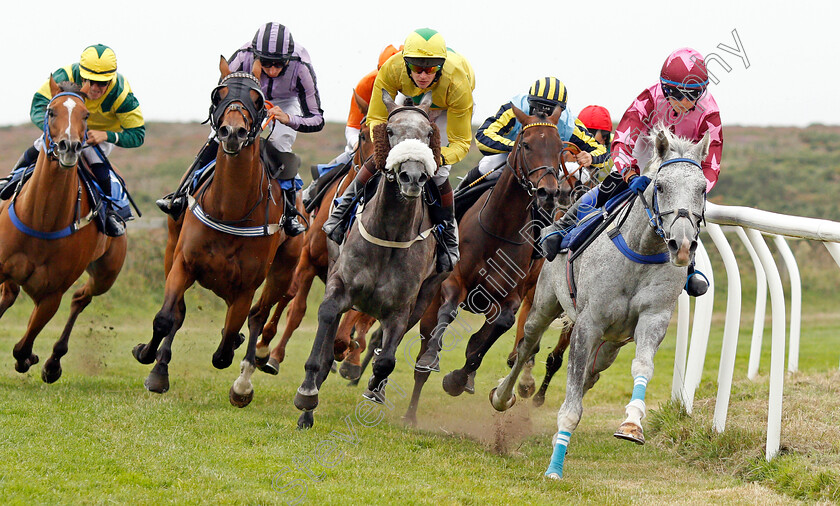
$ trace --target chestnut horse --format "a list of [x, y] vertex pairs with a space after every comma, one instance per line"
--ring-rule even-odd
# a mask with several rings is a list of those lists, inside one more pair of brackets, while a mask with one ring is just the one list
[[154, 319], [152, 337], [149, 343], [137, 345], [132, 352], [139, 362], [149, 364], [158, 360], [144, 384], [151, 392], [164, 393], [169, 389], [168, 370], [172, 341], [185, 316], [184, 292], [196, 281], [226, 301], [228, 308], [220, 343], [212, 359], [213, 366], [220, 369], [230, 366], [236, 349], [244, 339], [238, 332], [248, 318], [249, 340], [240, 375], [231, 388], [229, 397], [233, 405], [243, 407], [250, 403], [254, 393], [250, 379], [255, 369], [256, 340], [269, 314], [270, 305], [261, 304], [248, 311], [256, 290], [268, 276], [269, 282], [263, 292], [263, 300], [275, 300], [288, 289], [296, 258], [289, 260], [280, 246], [288, 243], [280, 225], [283, 214], [283, 195], [278, 182], [271, 178], [260, 162], [259, 135], [265, 115], [264, 98], [259, 85], [261, 66], [255, 62], [252, 74], [241, 72], [231, 73], [223, 56], [220, 60], [221, 83], [212, 93], [211, 121], [219, 140], [214, 177], [202, 186], [190, 201], [190, 209], [176, 221], [169, 219], [169, 237], [165, 260], [166, 280], [163, 306]]
[[444, 376], [443, 387], [451, 395], [456, 396], [467, 390], [471, 393], [473, 377], [487, 351], [503, 333], [513, 326], [516, 313], [528, 287], [526, 281], [535, 265], [532, 255], [534, 248], [532, 229], [535, 224], [532, 213], [533, 206], [551, 213], [558, 202], [568, 205], [572, 186], [568, 173], [561, 176], [563, 143], [555, 126], [562, 111], [559, 107], [551, 116], [530, 116], [513, 106], [517, 120], [523, 125], [507, 161], [506, 167], [492, 191], [485, 194], [465, 214], [459, 223], [461, 259], [452, 273], [444, 282], [421, 320], [420, 349], [415, 367], [415, 386], [405, 418], [408, 423], [415, 423], [420, 394], [430, 372], [439, 370], [438, 362], [444, 334], [461, 307], [471, 312], [485, 315], [485, 323], [468, 341], [465, 366]]
[[113, 284], [121, 270], [126, 253], [126, 236], [107, 237], [90, 221], [91, 204], [79, 176], [78, 161], [86, 139], [88, 111], [84, 103], [88, 85], [81, 87], [72, 83], [64, 83], [60, 86], [50, 77], [50, 90], [53, 98], [47, 107], [44, 129], [44, 145], [39, 154], [31, 180], [0, 208], [0, 316], [14, 303], [21, 287], [33, 299], [34, 308], [24, 335], [14, 348], [15, 369], [22, 374], [39, 361], [38, 356], [32, 353], [34, 340], [59, 307], [63, 295], [86, 269], [89, 275], [87, 282], [73, 294], [69, 319], [42, 370], [42, 379], [49, 384], [58, 380], [62, 372], [60, 360], [67, 352], [70, 334], [76, 319], [93, 297], [105, 293]]
[[[370, 132], [363, 120], [358, 145], [352, 161], [352, 170], [342, 178], [338, 178], [328, 186], [321, 204], [313, 210], [310, 218], [311, 224], [304, 237], [304, 242], [294, 274], [291, 288], [287, 294], [282, 295], [257, 344], [257, 363], [261, 370], [276, 375], [284, 359], [286, 346], [293, 333], [299, 326], [306, 312], [308, 295], [315, 277], [325, 281], [329, 264], [326, 233], [321, 228], [330, 214], [333, 197], [339, 198], [352, 181], [363, 162], [373, 155], [373, 145], [370, 139]], [[347, 360], [341, 365], [340, 374], [347, 379], [357, 379], [361, 376], [360, 354], [365, 348], [365, 336], [375, 319], [351, 309], [343, 318], [335, 339], [335, 361]], [[288, 311], [286, 325], [280, 341], [269, 353], [268, 346], [277, 332], [277, 326], [283, 310], [291, 300], [291, 304]], [[369, 104], [354, 91], [354, 98], [361, 111], [366, 114]], [[356, 336], [351, 342], [351, 332], [355, 327]]]

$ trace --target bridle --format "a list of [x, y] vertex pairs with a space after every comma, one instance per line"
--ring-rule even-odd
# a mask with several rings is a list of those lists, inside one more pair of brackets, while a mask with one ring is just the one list
[[[58, 147], [56, 142], [52, 139], [49, 128], [49, 112], [51, 104], [58, 98], [64, 96], [71, 96], [79, 100], [84, 104], [85, 100], [81, 95], [73, 92], [61, 92], [54, 96], [50, 101], [47, 107], [47, 111], [44, 118], [43, 127], [46, 154], [53, 160], [58, 160], [58, 158], [55, 154], [55, 151]], [[82, 148], [86, 144], [87, 138], [87, 126], [82, 139]]]
[[[666, 166], [677, 163], [688, 163], [702, 170], [701, 163], [689, 158], [675, 158], [666, 161], [660, 164], [653, 181], [653, 189], [652, 206], [648, 204], [642, 192], [638, 194], [644, 206], [649, 220], [649, 224], [656, 234], [665, 240], [666, 236], [663, 216], [675, 215], [666, 230], [670, 230], [678, 219], [695, 217], [691, 221], [694, 232], [695, 239], [699, 236], [700, 230], [700, 223], [705, 223], [704, 211], [700, 213], [692, 212], [684, 208], [674, 209], [662, 213], [659, 208], [658, 195], [659, 191], [657, 181], [661, 169]], [[705, 195], [704, 197], [704, 210], [705, 208]]]
[[[244, 145], [247, 146], [254, 142], [262, 128], [262, 123], [266, 116], [267, 112], [265, 108], [265, 98], [260, 86], [259, 80], [252, 74], [244, 72], [234, 72], [223, 78], [218, 86], [211, 92], [211, 105], [208, 118], [214, 130], [218, 131], [223, 117], [228, 110], [239, 112], [246, 124], [250, 124], [246, 141]], [[250, 98], [250, 91], [255, 91], [259, 94], [256, 101]], [[223, 88], [227, 88], [228, 92], [223, 99], [220, 92]], [[245, 111], [251, 116], [252, 120], [248, 120]]]

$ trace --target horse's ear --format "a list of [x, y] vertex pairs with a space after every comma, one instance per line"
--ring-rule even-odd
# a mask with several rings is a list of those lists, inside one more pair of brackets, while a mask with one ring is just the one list
[[548, 121], [554, 124], [557, 124], [564, 109], [558, 106], [556, 106], [548, 119]]
[[389, 113], [393, 111], [397, 106], [393, 99], [388, 92], [388, 91], [383, 88], [381, 92], [383, 103], [385, 104], [386, 108]]
[[530, 119], [530, 116], [517, 107], [511, 103], [511, 107], [517, 120], [518, 120], [520, 124], [524, 125], [528, 124], [528, 120]]
[[666, 130], [662, 129], [657, 134], [655, 141], [655, 146], [656, 152], [658, 156], [661, 160], [664, 160], [669, 150], [669, 144], [668, 137], [666, 133]]
[[55, 80], [52, 74], [50, 74], [49, 79], [49, 84], [51, 95], [51, 96], [55, 96], [61, 92], [60, 88], [58, 84]]
[[706, 132], [700, 142], [696, 144], [694, 149], [694, 153], [699, 161], [704, 161], [708, 155], [710, 144], [710, 136], [709, 132]]
[[366, 115], [368, 111], [369, 103], [354, 90], [353, 91], [353, 96], [355, 103], [359, 108], [363, 115]]
[[423, 97], [418, 107], [428, 114], [431, 108], [432, 102], [432, 92], [427, 92]]
[[219, 68], [221, 75], [222, 78], [228, 76], [231, 72], [227, 61], [223, 55], [220, 55], [220, 59]]
[[253, 64], [251, 73], [259, 80], [261, 76], [262, 70], [261, 64], [260, 60], [255, 60], [254, 64]]

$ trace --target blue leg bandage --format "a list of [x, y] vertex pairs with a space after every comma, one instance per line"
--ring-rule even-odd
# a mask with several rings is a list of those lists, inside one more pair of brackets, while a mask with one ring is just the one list
[[569, 444], [571, 432], [561, 431], [557, 433], [552, 456], [549, 466], [544, 475], [548, 477], [556, 476], [558, 478], [562, 478], [564, 462], [568, 444]]

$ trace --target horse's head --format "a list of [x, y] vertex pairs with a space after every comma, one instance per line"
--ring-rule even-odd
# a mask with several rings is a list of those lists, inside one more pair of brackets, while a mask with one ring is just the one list
[[245, 147], [253, 143], [260, 131], [266, 114], [265, 99], [260, 87], [261, 67], [259, 61], [255, 62], [252, 73], [240, 72], [231, 72], [225, 58], [221, 56], [220, 63], [221, 81], [211, 94], [210, 120], [225, 154], [236, 155]]
[[88, 83], [81, 87], [76, 83], [64, 82], [60, 85], [50, 76], [50, 90], [53, 98], [47, 107], [44, 124], [44, 132], [48, 155], [58, 160], [60, 167], [67, 169], [75, 167], [86, 139], [88, 112], [84, 100], [89, 88]]
[[[360, 166], [369, 158], [374, 154], [374, 146], [371, 138], [370, 129], [367, 125], [364, 117], [361, 123], [357, 150], [354, 159], [355, 166]], [[354, 99], [362, 114], [366, 117], [369, 107], [369, 103], [354, 90]]]
[[656, 128], [651, 135], [654, 145], [654, 156], [648, 167], [656, 170], [653, 176], [653, 180], [646, 193], [650, 198], [656, 222], [669, 250], [672, 263], [679, 266], [686, 266], [691, 262], [698, 243], [698, 237], [705, 205], [706, 180], [701, 167], [702, 162], [708, 154], [710, 140], [708, 134], [697, 144], [675, 136], [666, 128]]
[[565, 178], [562, 183], [558, 177], [558, 170], [561, 165], [563, 144], [556, 125], [562, 111], [558, 106], [549, 117], [542, 114], [530, 116], [512, 104], [512, 109], [516, 118], [522, 126], [508, 161], [516, 177], [525, 190], [536, 197], [540, 208], [551, 213], [557, 204], [569, 204], [571, 186]]
[[439, 133], [429, 117], [429, 112], [432, 101], [431, 94], [427, 93], [418, 106], [408, 105], [398, 107], [387, 91], [382, 89], [382, 98], [389, 113], [388, 122], [384, 125], [377, 125], [375, 135], [377, 145], [387, 139], [387, 146], [376, 146], [377, 166], [383, 166], [389, 180], [397, 179], [402, 196], [415, 199], [421, 195], [423, 186], [434, 174], [437, 168], [437, 157], [431, 146], [439, 148]]

